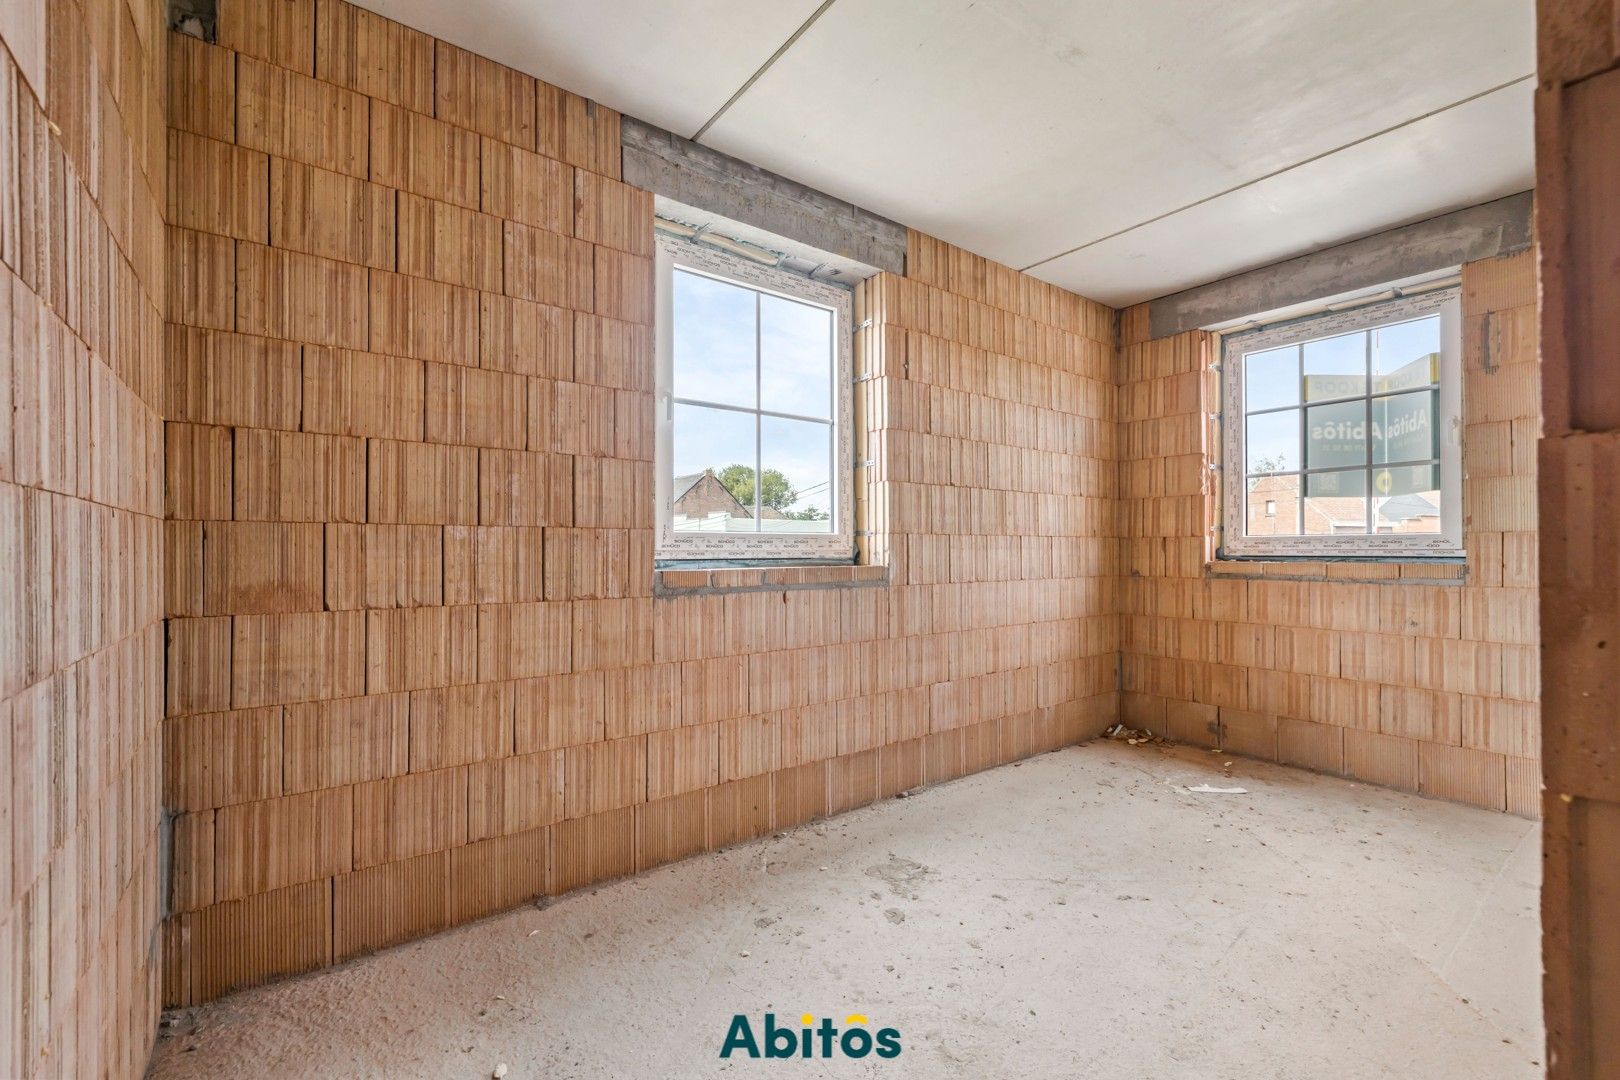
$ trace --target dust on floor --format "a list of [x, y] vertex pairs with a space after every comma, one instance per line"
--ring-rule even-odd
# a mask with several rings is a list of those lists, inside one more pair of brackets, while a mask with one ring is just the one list
[[[795, 1018], [860, 1015], [900, 1033], [900, 1057], [775, 1062], [800, 1076], [1209, 1078], [1410, 1076], [1497, 1079], [1541, 1076], [1538, 826], [1533, 822], [1188, 748], [1104, 741], [1073, 747], [451, 931], [328, 970], [167, 1016], [150, 1075], [160, 1080], [228, 1076], [490, 1077], [504, 1064], [506, 1077], [702, 1077], [746, 1074], [773, 1064], [718, 1056], [734, 1014]], [[1197, 786], [1246, 788], [1245, 795], [1189, 791]]]

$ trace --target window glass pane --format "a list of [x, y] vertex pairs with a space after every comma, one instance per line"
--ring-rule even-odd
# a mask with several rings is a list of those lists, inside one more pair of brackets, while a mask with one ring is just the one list
[[766, 532], [827, 533], [832, 531], [831, 511], [834, 494], [831, 481], [832, 425], [765, 416], [761, 418], [762, 492], [761, 530]]
[[756, 406], [756, 291], [675, 268], [673, 273], [672, 316], [673, 396], [748, 407]]
[[833, 313], [829, 310], [762, 293], [760, 299], [760, 408], [830, 419], [833, 360], [832, 344]]
[[1303, 347], [1304, 392], [1307, 401], [1317, 401], [1366, 395], [1367, 339], [1364, 331], [1356, 332], [1306, 343]]
[[1438, 408], [1438, 390], [1428, 390], [1382, 398], [1374, 398], [1372, 402], [1373, 430], [1373, 459], [1375, 463], [1423, 460], [1438, 457], [1438, 434], [1435, 422]]
[[1300, 412], [1296, 409], [1247, 417], [1246, 453], [1247, 457], [1246, 471], [1250, 473], [1280, 472], [1299, 468], [1299, 434]]
[[672, 523], [676, 532], [755, 532], [754, 509], [756, 438], [756, 415], [677, 403], [673, 417], [673, 454]]
[[1367, 530], [1367, 472], [1364, 468], [1333, 472], [1309, 474], [1306, 479], [1303, 530], [1306, 535], [1364, 534]]
[[1365, 399], [1310, 407], [1306, 410], [1306, 468], [1311, 469], [1333, 468], [1354, 465], [1365, 465], [1367, 461], [1366, 414]]
[[1280, 476], [1252, 477], [1247, 480], [1247, 521], [1246, 530], [1248, 536], [1298, 536], [1300, 478], [1297, 474]]
[[1394, 391], [1439, 383], [1440, 321], [1438, 314], [1424, 318], [1381, 328], [1373, 331], [1373, 370], [1375, 378], [1374, 392]]
[[1299, 394], [1298, 347], [1291, 346], [1283, 348], [1248, 354], [1242, 359], [1245, 382], [1245, 412], [1298, 404]]
[[1375, 496], [1392, 497], [1421, 494], [1438, 491], [1440, 487], [1440, 467], [1437, 463], [1432, 465], [1401, 466], [1386, 468], [1375, 468], [1372, 472], [1372, 487]]
[[[1241, 416], [1227, 418], [1226, 493], [1228, 550], [1233, 555], [1432, 554], [1442, 549], [1430, 546], [1461, 523], [1442, 520], [1444, 498], [1457, 498], [1441, 486], [1456, 449], [1449, 416], [1442, 412], [1442, 366], [1456, 361], [1448, 352], [1456, 344], [1442, 332], [1456, 303], [1454, 290], [1313, 316], [1226, 341], [1222, 390], [1228, 403], [1241, 392]], [[1230, 453], [1238, 435], [1242, 444], [1236, 459]], [[1427, 534], [1402, 544], [1400, 534]], [[1244, 338], [1254, 342], [1245, 353]]]
[[1441, 496], [1438, 464], [1373, 470], [1374, 503], [1377, 531], [1381, 533], [1436, 533], [1441, 531]]

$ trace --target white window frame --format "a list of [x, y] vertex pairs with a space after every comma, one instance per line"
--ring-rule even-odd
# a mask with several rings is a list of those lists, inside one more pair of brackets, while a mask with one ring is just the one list
[[[848, 289], [698, 243], [660, 233], [657, 238], [657, 294], [656, 317], [657, 511], [656, 558], [662, 561], [703, 560], [853, 562], [855, 550], [851, 419], [853, 415], [852, 356], [852, 293]], [[832, 401], [831, 526], [830, 533], [730, 533], [676, 532], [673, 527], [673, 410], [678, 401], [673, 392], [673, 273], [677, 267], [789, 299], [830, 309], [835, 315]], [[798, 420], [807, 418], [766, 409], [734, 408], [738, 412]], [[727, 407], [708, 402], [693, 402], [710, 407]]]
[[[1221, 339], [1223, 513], [1220, 558], [1395, 559], [1439, 558], [1456, 559], [1464, 557], [1462, 455], [1460, 289], [1451, 287], [1421, 294], [1377, 301], [1347, 309], [1326, 311], [1259, 328], [1226, 333]], [[1243, 355], [1410, 320], [1436, 313], [1441, 317], [1441, 351], [1438, 424], [1441, 474], [1441, 527], [1438, 533], [1341, 534], [1300, 536], [1245, 536], [1247, 520], [1246, 423], [1243, 369]], [[1301, 459], [1299, 475], [1306, 475]]]

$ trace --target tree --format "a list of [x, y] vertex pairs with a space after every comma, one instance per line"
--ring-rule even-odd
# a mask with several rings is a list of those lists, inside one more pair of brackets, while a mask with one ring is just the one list
[[[760, 503], [762, 508], [784, 511], [796, 501], [797, 495], [782, 471], [767, 468], [762, 472]], [[741, 464], [732, 464], [719, 471], [716, 476], [732, 495], [745, 507], [752, 511], [755, 497], [754, 487], [755, 473], [754, 468]]]
[[[1251, 473], [1276, 473], [1284, 469], [1287, 463], [1284, 455], [1280, 454], [1270, 456], [1263, 456], [1252, 461], [1250, 469]], [[1252, 491], [1258, 482], [1258, 478], [1252, 476], [1248, 481], [1248, 488]]]
[[796, 520], [811, 521], [828, 520], [829, 514], [816, 506], [812, 505], [801, 511], [791, 511], [785, 512], [785, 517]]

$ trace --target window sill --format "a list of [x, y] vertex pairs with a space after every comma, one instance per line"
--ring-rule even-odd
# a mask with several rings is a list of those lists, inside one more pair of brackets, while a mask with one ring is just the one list
[[889, 582], [888, 567], [876, 565], [781, 565], [766, 567], [698, 569], [667, 568], [654, 570], [654, 596], [682, 596], [726, 593], [882, 586]]
[[1323, 560], [1256, 557], [1216, 559], [1206, 564], [1206, 578], [1226, 578], [1385, 584], [1390, 583], [1457, 586], [1464, 584], [1467, 577], [1466, 557], [1442, 557], [1395, 560], [1375, 558]]

